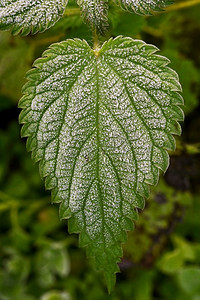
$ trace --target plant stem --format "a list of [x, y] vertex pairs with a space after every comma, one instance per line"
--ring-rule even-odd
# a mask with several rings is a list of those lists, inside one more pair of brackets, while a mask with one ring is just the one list
[[40, 46], [45, 45], [50, 45], [52, 43], [60, 41], [60, 39], [64, 37], [66, 33], [62, 32], [58, 34], [57, 35], [45, 38], [37, 39], [33, 39], [33, 37], [30, 41], [31, 45], [34, 49]]
[[45, 196], [41, 198], [25, 200], [21, 198], [16, 198], [11, 196], [0, 190], [0, 211], [3, 210], [7, 209], [9, 210], [13, 207], [26, 207], [30, 208], [37, 209], [41, 207], [46, 205], [49, 200], [49, 196]]
[[93, 36], [93, 42], [94, 40], [93, 45], [94, 53], [97, 57], [98, 56], [100, 48], [100, 45], [97, 32], [95, 28]]
[[11, 223], [14, 229], [15, 228], [19, 228], [20, 226], [19, 227], [18, 216], [18, 208], [17, 206], [13, 206], [10, 211], [10, 215]]
[[162, 13], [167, 12], [174, 11], [186, 8], [192, 6], [200, 4], [200, 0], [190, 0], [186, 1], [180, 2], [166, 8], [165, 11], [161, 12]]
[[78, 8], [69, 8], [71, 9], [66, 9], [63, 16], [66, 17], [64, 16], [68, 16], [79, 15], [80, 13], [80, 9]]

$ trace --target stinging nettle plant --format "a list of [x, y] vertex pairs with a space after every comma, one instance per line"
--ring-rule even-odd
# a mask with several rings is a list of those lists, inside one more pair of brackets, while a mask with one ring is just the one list
[[[120, 36], [106, 41], [101, 47], [98, 38], [98, 34], [104, 34], [108, 26], [107, 15], [109, 4], [107, 0], [77, 0], [83, 16], [94, 32], [94, 45], [93, 50], [85, 40], [70, 39], [52, 45], [44, 52], [43, 56], [35, 61], [33, 68], [27, 74], [28, 81], [23, 88], [23, 95], [18, 106], [23, 109], [20, 114], [20, 123], [24, 124], [22, 128], [22, 137], [28, 137], [27, 146], [35, 162], [39, 162], [41, 175], [45, 178], [46, 189], [52, 189], [52, 203], [60, 203], [60, 218], [68, 220], [69, 232], [80, 233], [80, 247], [87, 247], [87, 256], [92, 258], [97, 269], [103, 270], [109, 291], [111, 291], [115, 283], [115, 273], [119, 271], [117, 264], [122, 256], [121, 244], [127, 240], [126, 230], [133, 230], [133, 221], [137, 220], [137, 208], [144, 208], [144, 198], [149, 196], [149, 186], [157, 183], [160, 169], [165, 172], [169, 163], [168, 150], [175, 150], [175, 141], [172, 134], [180, 135], [181, 128], [178, 122], [183, 120], [183, 112], [179, 106], [183, 104], [177, 73], [168, 67], [169, 60], [157, 54], [157, 48], [142, 41]], [[0, 30], [10, 29], [12, 33], [25, 35], [43, 31], [52, 26], [62, 17], [67, 4], [67, 0], [0, 0]], [[171, 2], [164, 0], [115, 0], [123, 9], [148, 16], [152, 12], [161, 10]]]

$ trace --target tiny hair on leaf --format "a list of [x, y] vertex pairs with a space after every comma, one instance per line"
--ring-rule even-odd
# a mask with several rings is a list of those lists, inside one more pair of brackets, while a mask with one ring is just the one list
[[31, 151], [34, 161], [39, 161], [41, 177], [45, 177], [45, 184], [47, 189], [52, 189], [52, 203], [60, 203], [60, 217], [68, 220], [68, 228], [70, 233], [80, 233], [80, 246], [87, 248], [88, 257], [92, 258], [97, 269], [104, 271], [109, 291], [113, 289], [115, 282], [115, 273], [119, 271], [118, 263], [122, 254], [121, 244], [127, 240], [126, 231], [133, 229], [133, 221], [137, 220], [137, 209], [144, 209], [144, 200], [149, 194], [149, 185], [154, 185], [158, 182], [159, 170], [166, 171], [169, 163], [169, 158], [167, 150], [175, 150], [175, 140], [172, 134], [180, 134], [181, 130], [178, 121], [182, 121], [184, 117], [180, 106], [184, 104], [177, 74], [168, 66], [169, 60], [157, 54], [157, 48], [142, 41], [120, 36], [106, 41], [98, 51], [91, 48], [85, 40], [67, 40], [51, 45], [35, 63], [33, 69], [27, 73], [28, 81], [22, 90], [24, 94], [19, 103], [19, 107], [23, 109], [20, 115], [20, 123], [24, 124], [22, 128], [22, 135], [28, 137], [27, 148]]

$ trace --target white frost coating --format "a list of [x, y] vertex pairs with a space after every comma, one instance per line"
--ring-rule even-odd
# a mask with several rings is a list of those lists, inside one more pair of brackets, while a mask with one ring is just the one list
[[152, 11], [158, 11], [170, 4], [172, 1], [166, 0], [116, 0], [119, 1], [123, 8], [134, 11], [137, 13], [144, 14], [148, 14]]
[[108, 25], [107, 22], [107, 0], [77, 0], [77, 2], [80, 7], [85, 18], [90, 24], [93, 28], [97, 28], [101, 33], [103, 33]]
[[[136, 207], [143, 207], [141, 196], [145, 194], [146, 182], [155, 183], [158, 177], [157, 166], [166, 169], [169, 160], [165, 148], [173, 148], [173, 141], [171, 135], [173, 120], [181, 119], [181, 110], [176, 105], [182, 104], [182, 99], [176, 91], [180, 89], [176, 75], [166, 66], [168, 62], [165, 58], [151, 54], [156, 50], [151, 46], [127, 38], [119, 38], [105, 43], [97, 58], [86, 43], [78, 40], [62, 42], [53, 46], [48, 52], [48, 56], [39, 61], [40, 69], [35, 69], [29, 74], [30, 84], [25, 91], [24, 107], [28, 107], [23, 111], [24, 115], [21, 121], [30, 123], [28, 130], [30, 145], [35, 145], [32, 150], [36, 160], [41, 160], [41, 168], [44, 174], [57, 190], [56, 194], [57, 200], [62, 201], [62, 209], [67, 211], [68, 207], [76, 221], [79, 230], [85, 233], [95, 244], [97, 249], [103, 244], [107, 247], [122, 239], [123, 231], [127, 226], [127, 217], [133, 218]], [[32, 78], [37, 77], [37, 86]]]
[[55, 24], [55, 23], [62, 15], [67, 4], [67, 0], [10, 0], [4, 1], [0, 0], [0, 28], [9, 28], [9, 26], [15, 26], [20, 29], [20, 28], [28, 32], [29, 31], [34, 30], [34, 32], [38, 31], [42, 31]]

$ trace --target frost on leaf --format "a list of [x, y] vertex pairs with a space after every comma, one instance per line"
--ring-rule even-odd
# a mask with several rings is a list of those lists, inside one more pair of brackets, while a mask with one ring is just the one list
[[176, 144], [171, 134], [180, 134], [180, 126], [177, 121], [183, 119], [183, 114], [179, 106], [183, 104], [183, 100], [179, 93], [181, 89], [176, 73], [167, 66], [169, 62], [166, 58], [155, 54], [156, 48], [141, 41], [120, 37], [105, 42], [97, 55], [84, 40], [69, 40], [53, 45], [44, 53], [43, 57], [35, 62], [35, 67], [27, 74], [28, 82], [23, 89], [24, 95], [19, 104], [22, 109], [19, 122], [24, 123], [22, 130], [22, 136], [28, 136], [27, 147], [32, 153], [33, 159], [40, 162], [40, 172], [45, 179], [46, 187], [52, 190], [52, 202], [60, 202], [60, 218], [69, 218], [69, 231], [80, 233], [80, 246], [87, 246], [88, 256], [93, 258], [97, 269], [104, 270], [109, 289], [111, 289], [115, 281], [115, 273], [119, 270], [116, 264], [122, 254], [120, 244], [126, 241], [126, 230], [132, 229], [133, 225], [132, 221], [137, 219], [137, 208], [144, 208], [144, 199], [149, 193], [148, 184], [156, 184], [159, 176], [159, 168], [165, 171], [168, 166], [168, 157], [167, 150], [174, 150]]
[[160, 11], [167, 6], [173, 3], [173, 0], [116, 0], [123, 8], [129, 11], [133, 11], [140, 14], [144, 14], [148, 15], [151, 14], [152, 11]]
[[82, 11], [83, 16], [93, 29], [97, 29], [101, 34], [104, 34], [105, 31], [108, 26], [107, 19], [107, 0], [77, 0], [78, 4], [80, 7]]
[[28, 35], [31, 31], [33, 34], [39, 31], [43, 31], [52, 26], [61, 18], [65, 9], [68, 0], [36, 0], [38, 1], [32, 0], [0, 0], [0, 29], [3, 30], [11, 29], [13, 34], [16, 34], [20, 32], [24, 35]]

